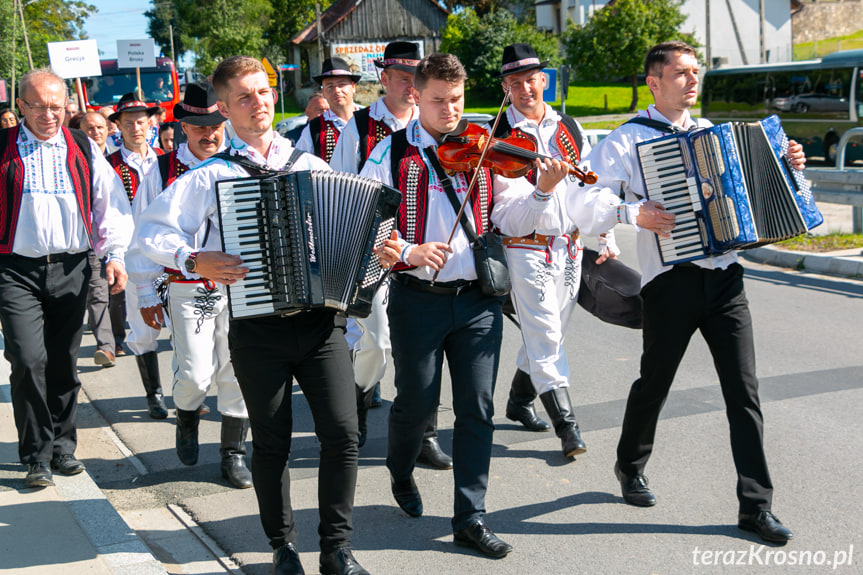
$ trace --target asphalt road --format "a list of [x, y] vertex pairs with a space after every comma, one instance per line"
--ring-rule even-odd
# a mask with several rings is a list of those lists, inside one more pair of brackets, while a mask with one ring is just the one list
[[[572, 370], [571, 396], [589, 451], [573, 460], [564, 459], [553, 434], [525, 432], [502, 416], [521, 333], [506, 321], [496, 399], [496, 432], [487, 504], [489, 525], [516, 549], [502, 561], [483, 558], [451, 545], [452, 473], [418, 468], [415, 474], [427, 511], [421, 519], [408, 518], [392, 501], [385, 461], [387, 407], [394, 395], [391, 368], [383, 381], [384, 407], [370, 412], [370, 440], [362, 450], [354, 519], [356, 557], [373, 574], [611, 574], [774, 573], [863, 572], [863, 521], [860, 480], [863, 475], [863, 363], [861, 359], [863, 283], [746, 263], [747, 289], [754, 320], [767, 453], [775, 486], [774, 511], [796, 536], [786, 547], [766, 546], [736, 527], [735, 481], [721, 396], [710, 356], [700, 336], [694, 337], [663, 412], [654, 453], [646, 471], [659, 502], [653, 509], [625, 506], [611, 468], [627, 391], [639, 370], [640, 332], [603, 324], [580, 309], [574, 315], [565, 340]], [[142, 386], [132, 357], [119, 358], [117, 367], [102, 369], [92, 364], [93, 339], [86, 334], [79, 365], [86, 395], [82, 398], [80, 455], [109, 500], [152, 549], [170, 573], [223, 573], [235, 565], [248, 575], [270, 573], [271, 554], [259, 523], [253, 490], [233, 490], [218, 476], [218, 418], [214, 396], [207, 399], [213, 413], [203, 418], [201, 459], [196, 467], [183, 467], [174, 454], [174, 417], [158, 422], [147, 418]], [[298, 544], [307, 573], [317, 573], [316, 444], [310, 415], [301, 394], [295, 386], [295, 435], [291, 466], [292, 490], [300, 532]], [[440, 415], [441, 443], [449, 451], [453, 419], [446, 381]], [[170, 345], [163, 334], [160, 357], [163, 384], [170, 389]], [[618, 230], [624, 261], [634, 265], [633, 232]]]

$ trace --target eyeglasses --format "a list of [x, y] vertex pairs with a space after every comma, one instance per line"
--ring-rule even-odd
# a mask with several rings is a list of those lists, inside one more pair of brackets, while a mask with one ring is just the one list
[[58, 114], [64, 111], [66, 107], [55, 105], [50, 106], [38, 105], [33, 105], [25, 100], [21, 99], [21, 103], [22, 102], [32, 111], [38, 114], [41, 114], [47, 111], [53, 114]]

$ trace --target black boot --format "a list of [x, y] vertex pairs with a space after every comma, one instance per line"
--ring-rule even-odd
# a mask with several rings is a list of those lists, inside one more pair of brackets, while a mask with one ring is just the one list
[[355, 386], [356, 391], [359, 436], [358, 437], [358, 447], [363, 447], [367, 439], [368, 430], [367, 417], [374, 391], [374, 388], [364, 392], [359, 386]]
[[199, 450], [198, 431], [200, 415], [198, 410], [187, 411], [176, 408], [176, 450], [178, 457], [183, 464], [191, 466], [197, 463]]
[[586, 446], [581, 437], [578, 426], [575, 420], [567, 388], [559, 388], [540, 394], [541, 401], [553, 424], [556, 434], [561, 440], [563, 454], [568, 457], [586, 452]]
[[163, 419], [167, 418], [168, 414], [163, 398], [159, 369], [157, 352], [154, 351], [135, 356], [136, 360], [146, 393], [149, 416], [154, 419]]
[[222, 415], [221, 438], [221, 446], [220, 450], [221, 460], [221, 475], [233, 486], [240, 489], [250, 488], [253, 484], [251, 472], [246, 466], [244, 458], [246, 452], [245, 445], [246, 438], [249, 427], [249, 420], [245, 418], [239, 418]]
[[523, 371], [517, 370], [513, 378], [506, 410], [506, 417], [513, 421], [520, 422], [527, 430], [540, 432], [550, 430], [550, 425], [537, 416], [533, 402], [537, 396], [529, 375]]
[[452, 469], [453, 465], [453, 461], [451, 457], [444, 452], [440, 446], [437, 435], [437, 411], [427, 423], [420, 454], [417, 458], [417, 462], [424, 464], [436, 469], [445, 470]]

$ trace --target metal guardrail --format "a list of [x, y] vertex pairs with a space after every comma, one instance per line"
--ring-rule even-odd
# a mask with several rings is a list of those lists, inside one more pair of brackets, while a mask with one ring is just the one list
[[844, 166], [847, 143], [853, 138], [863, 138], [863, 127], [857, 127], [849, 130], [844, 133], [837, 146], [836, 165], [840, 168], [805, 168], [805, 177], [810, 181], [813, 194], [816, 201], [849, 205], [852, 206], [852, 233], [863, 233], [863, 168], [848, 168]]

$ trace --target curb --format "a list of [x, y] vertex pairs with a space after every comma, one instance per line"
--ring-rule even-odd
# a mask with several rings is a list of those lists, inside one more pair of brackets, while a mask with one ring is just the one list
[[[72, 476], [55, 475], [54, 479], [56, 491], [68, 507], [82, 531], [89, 540], [104, 563], [114, 575], [167, 575], [165, 568], [154, 556], [149, 548], [120, 515], [108, 500], [87, 471], [78, 475]], [[0, 403], [8, 404], [11, 412], [11, 398], [8, 380], [9, 374], [9, 364], [4, 360], [0, 361]]]
[[837, 275], [859, 280], [863, 279], [863, 252], [859, 249], [847, 250], [820, 254], [786, 250], [771, 246], [765, 246], [742, 251], [742, 255], [748, 260], [764, 264], [822, 274]]

